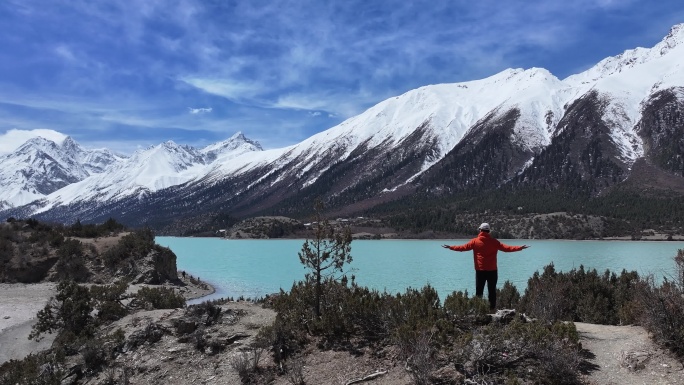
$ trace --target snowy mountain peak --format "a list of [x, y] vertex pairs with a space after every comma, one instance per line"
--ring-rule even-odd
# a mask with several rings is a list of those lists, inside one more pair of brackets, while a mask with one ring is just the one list
[[[564, 81], [572, 85], [577, 85], [591, 83], [610, 76], [616, 74], [623, 72], [660, 59], [671, 54], [675, 50], [681, 52], [680, 47], [684, 47], [684, 24], [679, 24], [672, 27], [668, 35], [664, 38], [652, 48], [644, 48], [640, 47], [633, 49], [627, 50], [620, 54], [602, 60], [587, 71], [567, 77]], [[682, 55], [675, 54], [677, 57]]]
[[172, 150], [177, 149], [181, 147], [172, 140], [168, 140], [160, 144], [160, 148], [161, 147], [165, 149], [170, 149]]
[[61, 145], [61, 148], [69, 152], [80, 152], [82, 149], [73, 139], [72, 137], [68, 136], [64, 139], [64, 140]]
[[[663, 39], [656, 47], [660, 46], [661, 50], [665, 49], [667, 50], [679, 45], [684, 44], [684, 23], [678, 24], [672, 27], [667, 35]], [[661, 52], [663, 54], [667, 52]]]
[[[50, 193], [60, 188], [88, 177], [89, 173], [79, 157], [79, 152], [74, 150], [78, 145], [72, 142], [63, 141], [59, 144], [42, 137], [35, 137], [27, 141], [12, 153], [0, 157], [0, 205], [5, 206], [14, 206], [24, 204]], [[66, 144], [66, 149], [62, 146]]]
[[211, 162], [218, 158], [226, 160], [242, 154], [254, 151], [263, 151], [263, 149], [259, 143], [259, 142], [248, 139], [242, 132], [238, 132], [226, 140], [209, 145], [201, 149], [201, 152], [207, 156], [207, 160]]
[[59, 146], [55, 142], [42, 137], [35, 137], [28, 140], [18, 148], [15, 152], [24, 152], [31, 149], [55, 149]]

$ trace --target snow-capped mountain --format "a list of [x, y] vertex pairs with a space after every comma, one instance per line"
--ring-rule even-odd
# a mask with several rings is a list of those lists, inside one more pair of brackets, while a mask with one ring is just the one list
[[199, 149], [190, 146], [180, 145], [170, 141], [135, 152], [132, 156], [113, 165], [105, 172], [71, 184], [46, 196], [36, 207], [40, 207], [36, 213], [49, 210], [56, 206], [66, 205], [76, 202], [103, 202], [116, 201], [130, 197], [140, 197], [173, 186], [179, 185], [205, 175], [212, 163], [218, 159], [225, 161], [245, 153], [263, 150], [258, 143], [249, 140], [240, 132], [227, 140]]
[[85, 150], [68, 136], [60, 144], [37, 136], [29, 140], [12, 153], [0, 157], [0, 209], [23, 205], [40, 198], [71, 184], [85, 179], [90, 176], [100, 173], [124, 158], [105, 149]]
[[212, 162], [218, 158], [220, 158], [224, 161], [248, 152], [257, 151], [264, 151], [260, 144], [245, 137], [243, 133], [239, 132], [227, 140], [208, 145], [200, 150], [205, 157], [205, 161]]
[[[131, 221], [163, 220], [200, 211], [225, 211], [242, 215], [272, 210], [287, 214], [309, 206], [312, 199], [323, 196], [330, 206], [351, 212], [419, 191], [436, 194], [496, 188], [505, 184], [545, 189], [578, 188], [595, 195], [630, 178], [636, 170], [657, 170], [682, 177], [684, 161], [684, 24], [675, 26], [665, 38], [653, 48], [639, 48], [605, 59], [586, 71], [561, 80], [543, 68], [509, 69], [481, 80], [425, 86], [381, 102], [366, 111], [293, 146], [265, 151], [241, 134], [199, 150], [167, 142], [141, 152], [105, 168], [103, 173], [77, 178], [41, 199], [12, 212], [64, 220], [97, 220], [112, 215]], [[65, 168], [76, 174], [79, 167]]]

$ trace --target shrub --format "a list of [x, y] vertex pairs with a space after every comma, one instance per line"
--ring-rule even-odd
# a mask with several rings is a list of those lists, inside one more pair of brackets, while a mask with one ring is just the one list
[[181, 308], [185, 306], [185, 300], [182, 295], [176, 293], [173, 289], [164, 287], [158, 287], [152, 288], [144, 286], [137, 292], [136, 297], [145, 307], [149, 307], [155, 309], [168, 309]]
[[0, 365], [0, 384], [30, 384], [53, 385], [59, 385], [64, 375], [64, 372], [61, 366], [62, 360], [48, 352], [36, 354], [31, 354], [21, 360], [11, 360]]
[[426, 330], [422, 330], [414, 335], [416, 337], [411, 340], [409, 345], [405, 345], [402, 349], [403, 353], [406, 357], [407, 366], [410, 370], [411, 377], [416, 385], [426, 385], [430, 383], [430, 375], [435, 364], [434, 356], [437, 352], [432, 343], [432, 333]]
[[222, 312], [222, 308], [217, 304], [222, 301], [206, 301], [199, 304], [189, 306], [186, 310], [186, 314], [195, 317], [203, 319], [204, 326], [209, 326], [217, 322], [221, 318]]
[[77, 282], [85, 282], [90, 274], [85, 264], [85, 258], [83, 245], [79, 240], [69, 239], [63, 242], [57, 250], [58, 261], [55, 266], [56, 274], [57, 279], [62, 280], [68, 279]]
[[684, 319], [682, 315], [684, 311], [684, 250], [679, 250], [674, 258], [676, 266], [676, 273], [673, 279], [664, 281], [662, 285], [657, 286], [652, 276], [646, 278], [644, 286], [640, 294], [640, 300], [642, 312], [640, 319], [643, 325], [653, 336], [658, 343], [670, 349], [681, 358], [684, 358]]
[[92, 336], [95, 327], [94, 320], [91, 314], [93, 310], [93, 306], [88, 287], [83, 287], [72, 281], [61, 281], [57, 287], [58, 294], [49, 301], [43, 310], [39, 311], [37, 315], [38, 321], [33, 327], [29, 338], [36, 339], [43, 333], [57, 331], [61, 333], [66, 332], [77, 337], [82, 336]]
[[249, 375], [251, 371], [250, 364], [250, 359], [247, 352], [241, 352], [233, 356], [230, 360], [230, 365], [238, 374], [244, 383]]
[[102, 224], [82, 224], [79, 219], [72, 225], [66, 228], [65, 231], [69, 236], [85, 238], [95, 238], [108, 235], [112, 233], [118, 233], [124, 230], [125, 226], [117, 222], [112, 218], [110, 218]]
[[460, 338], [453, 358], [456, 365], [471, 383], [503, 383], [512, 375], [526, 383], [551, 384], [582, 384], [578, 374], [578, 368], [581, 361], [580, 348], [576, 338], [577, 334], [573, 324], [556, 324], [549, 326], [539, 323], [525, 323], [515, 321], [507, 325], [492, 324], [476, 329]]
[[293, 385], [305, 385], [304, 371], [305, 361], [302, 357], [297, 357], [290, 360], [286, 366], [288, 381]]
[[[38, 339], [44, 333], [58, 332], [55, 345], [65, 345], [68, 350], [72, 350], [84, 341], [93, 337], [96, 327], [101, 323], [122, 318], [128, 313], [128, 309], [120, 303], [128, 285], [122, 281], [112, 285], [100, 286], [94, 285], [90, 288], [79, 285], [72, 281], [61, 281], [57, 287], [57, 293], [37, 315], [38, 321], [33, 327], [29, 338]], [[97, 318], [92, 315], [97, 313]]]
[[86, 370], [91, 373], [99, 371], [101, 367], [105, 364], [107, 359], [107, 355], [104, 347], [102, 343], [99, 339], [91, 339], [86, 342], [82, 348], [80, 352], [83, 358]]
[[549, 321], [562, 320], [603, 324], [619, 324], [634, 322], [635, 289], [639, 284], [639, 277], [637, 273], [623, 270], [619, 276], [608, 271], [601, 275], [595, 270], [585, 271], [583, 266], [566, 273], [556, 271], [552, 263], [545, 267], [541, 276], [538, 271], [529, 279], [527, 288], [519, 303], [519, 310], [541, 319]]
[[139, 256], [146, 255], [153, 250], [155, 245], [154, 240], [154, 234], [148, 227], [131, 233], [121, 238], [118, 243], [103, 254], [103, 260], [105, 261], [105, 265], [111, 268], [117, 267], [121, 262], [133, 256]]
[[543, 320], [570, 320], [574, 319], [573, 306], [570, 296], [571, 284], [556, 272], [553, 263], [544, 267], [544, 271], [541, 275], [536, 271], [529, 280], [527, 288], [520, 302], [520, 310]]
[[454, 292], [447, 297], [444, 302], [444, 309], [448, 318], [458, 327], [469, 327], [473, 325], [486, 323], [489, 318], [487, 315], [490, 309], [488, 302], [480, 297], [469, 297], [467, 291], [465, 292]]
[[114, 321], [122, 318], [129, 313], [128, 308], [121, 303], [125, 296], [128, 285], [125, 281], [121, 280], [111, 285], [94, 285], [90, 287], [90, 292], [98, 312], [97, 317], [101, 322]]
[[497, 300], [499, 308], [510, 309], [517, 309], [521, 298], [520, 294], [517, 288], [507, 279], [501, 289], [497, 289]]
[[10, 261], [14, 256], [14, 246], [12, 242], [4, 238], [0, 238], [0, 265]]

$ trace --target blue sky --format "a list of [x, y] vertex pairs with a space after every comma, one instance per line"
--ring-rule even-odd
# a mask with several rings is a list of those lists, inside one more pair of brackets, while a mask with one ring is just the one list
[[672, 25], [684, 22], [684, 3], [680, 0], [645, 1], [615, 0], [538, 1], [498, 0], [464, 1], [450, 0], [406, 1], [333, 0], [329, 1], [131, 0], [125, 1], [59, 0], [3, 0], [0, 9], [0, 154], [20, 139], [50, 129], [69, 135], [87, 147], [106, 147], [125, 153], [167, 140], [198, 146], [226, 139], [239, 130], [268, 149], [293, 144], [361, 112], [384, 99], [425, 85], [482, 79], [507, 68], [545, 67], [560, 78], [585, 70], [603, 58], [638, 46], [651, 47], [664, 37]]

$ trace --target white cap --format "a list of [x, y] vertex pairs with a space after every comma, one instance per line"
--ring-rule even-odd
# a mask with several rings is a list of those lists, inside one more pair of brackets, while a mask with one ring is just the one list
[[487, 223], [483, 223], [479, 226], [478, 230], [481, 230], [490, 231], [490, 225]]

